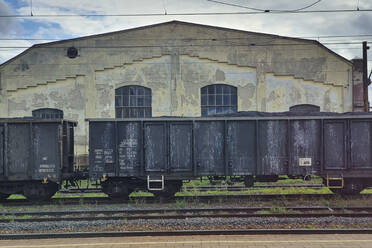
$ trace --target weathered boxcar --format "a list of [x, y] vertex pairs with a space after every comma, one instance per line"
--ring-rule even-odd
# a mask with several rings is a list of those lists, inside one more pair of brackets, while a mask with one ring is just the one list
[[229, 116], [201, 118], [168, 118], [126, 119], [89, 119], [90, 178], [94, 180], [101, 179], [104, 192], [113, 197], [126, 196], [136, 188], [147, 189], [157, 194], [171, 195], [179, 190], [183, 180], [204, 176], [231, 176], [240, 177], [248, 185], [253, 185], [254, 178], [261, 180], [269, 180], [280, 175], [298, 176], [319, 175], [332, 191], [349, 194], [358, 193], [364, 188], [372, 185], [372, 115], [367, 113], [347, 113], [343, 114], [318, 112], [311, 109], [304, 112], [295, 108], [288, 112], [278, 113], [248, 112], [234, 114]]
[[0, 198], [5, 199], [11, 194], [22, 194], [27, 198], [34, 201], [47, 199], [54, 195], [63, 180], [73, 175], [74, 137], [74, 127], [77, 123], [60, 119], [13, 118], [7, 119], [0, 119]]

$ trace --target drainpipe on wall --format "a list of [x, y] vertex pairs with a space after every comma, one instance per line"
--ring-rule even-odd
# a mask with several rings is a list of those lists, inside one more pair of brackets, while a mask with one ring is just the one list
[[367, 58], [367, 51], [369, 48], [366, 41], [364, 41], [363, 44], [363, 94], [364, 106], [365, 112], [369, 112], [369, 108], [368, 91], [368, 86], [370, 82], [368, 77]]

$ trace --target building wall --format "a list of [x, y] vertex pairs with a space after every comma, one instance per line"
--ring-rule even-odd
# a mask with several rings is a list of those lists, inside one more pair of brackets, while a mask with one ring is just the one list
[[[287, 111], [291, 105], [306, 103], [320, 105], [322, 111], [346, 112], [352, 110], [352, 83], [351, 79], [352, 67], [351, 63], [314, 42], [268, 35], [176, 22], [171, 22], [158, 25], [103, 35], [41, 45], [34, 47], [0, 67], [1, 90], [0, 105], [0, 117], [30, 116], [33, 109], [41, 108], [57, 108], [63, 110], [65, 118], [77, 120], [79, 124], [76, 133], [76, 142], [79, 154], [86, 152], [87, 136], [87, 124], [84, 118], [115, 117], [115, 88], [127, 85], [141, 85], [152, 89], [152, 116], [201, 116], [200, 89], [209, 84], [228, 84], [238, 88], [238, 111]], [[67, 48], [73, 46], [79, 49], [78, 58], [71, 59], [66, 56]]]

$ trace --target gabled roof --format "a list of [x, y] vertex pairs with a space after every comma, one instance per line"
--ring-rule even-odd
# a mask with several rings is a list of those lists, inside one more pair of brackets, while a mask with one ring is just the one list
[[243, 30], [226, 28], [222, 27], [186, 22], [174, 20], [171, 21], [149, 25], [133, 28], [111, 32], [98, 34], [69, 39], [45, 43], [35, 44], [21, 53], [12, 58], [5, 62], [0, 65], [0, 68], [8, 64], [19, 57], [27, 53], [32, 49], [46, 47], [55, 44], [61, 44], [73, 41], [79, 41], [93, 38], [97, 38], [115, 34], [117, 34], [139, 30], [141, 30], [159, 26], [173, 24], [178, 24], [210, 28], [216, 29], [224, 31], [236, 32], [246, 34], [260, 35], [275, 38], [285, 39], [290, 40], [311, 43], [325, 49], [329, 52], [335, 55], [343, 60], [348, 63], [352, 64], [352, 62], [344, 57], [338, 54], [325, 46], [319, 42], [315, 40], [307, 39], [297, 38], [282, 36], [271, 34], [255, 32], [247, 31]]

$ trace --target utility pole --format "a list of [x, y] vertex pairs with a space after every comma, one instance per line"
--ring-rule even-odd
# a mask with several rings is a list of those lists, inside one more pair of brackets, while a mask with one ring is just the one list
[[367, 46], [367, 42], [365, 40], [363, 43], [363, 96], [364, 102], [365, 112], [369, 112], [369, 108], [368, 91], [369, 80], [368, 76], [367, 59], [367, 51], [369, 48], [369, 46]]

